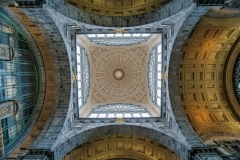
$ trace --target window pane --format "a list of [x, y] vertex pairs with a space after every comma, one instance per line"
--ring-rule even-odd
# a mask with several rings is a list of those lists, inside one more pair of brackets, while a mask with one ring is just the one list
[[133, 117], [137, 117], [135, 118], [140, 117], [142, 116], [138, 113], [133, 113]]
[[91, 118], [96, 118], [97, 116], [97, 114], [92, 114], [88, 117]]
[[116, 118], [122, 118], [123, 116], [123, 114], [118, 114], [120, 113], [116, 114]]
[[129, 118], [132, 117], [130, 113], [125, 113], [124, 116], [125, 118]]
[[150, 117], [148, 113], [142, 113], [142, 117]]
[[97, 117], [101, 118], [105, 118], [106, 116], [106, 114], [99, 114], [99, 116]]
[[159, 105], [160, 107], [161, 103], [161, 99], [159, 98], [157, 98], [157, 105]]
[[108, 118], [114, 118], [115, 116], [115, 114], [108, 114]]

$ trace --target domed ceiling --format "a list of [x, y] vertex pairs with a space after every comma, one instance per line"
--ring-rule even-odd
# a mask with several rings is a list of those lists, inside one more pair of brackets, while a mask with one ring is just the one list
[[172, 1], [173, 0], [63, 0], [66, 2], [80, 9], [94, 14], [110, 16], [125, 16], [136, 15], [148, 12], [161, 7], [166, 4]]
[[[118, 104], [120, 108], [124, 108], [124, 105], [118, 103], [123, 103], [129, 106], [132, 106], [129, 111], [135, 109], [141, 112], [143, 116], [160, 116], [160, 106], [155, 105], [150, 98], [148, 90], [148, 62], [150, 53], [153, 47], [161, 41], [161, 35], [137, 34], [108, 34], [106, 35], [79, 35], [77, 39], [79, 44], [80, 44], [85, 48], [89, 58], [90, 70], [90, 90], [88, 99], [85, 106], [80, 109], [80, 115], [84, 117], [87, 116], [92, 109], [99, 106], [96, 110], [101, 111], [100, 106], [105, 108], [105, 112], [108, 104]], [[127, 41], [129, 46], [123, 46], [126, 44], [113, 43], [121, 46], [111, 46], [113, 45], [112, 41], [118, 41]], [[101, 44], [110, 45], [110, 46], [97, 45], [89, 41], [97, 42], [101, 41]], [[147, 108], [149, 111], [141, 111], [137, 108], [141, 106]], [[161, 54], [161, 52], [156, 52], [156, 54]], [[81, 85], [82, 81], [77, 84]], [[138, 38], [138, 41], [133, 40]], [[92, 37], [99, 37], [95, 39]], [[157, 69], [158, 65], [155, 66]]]

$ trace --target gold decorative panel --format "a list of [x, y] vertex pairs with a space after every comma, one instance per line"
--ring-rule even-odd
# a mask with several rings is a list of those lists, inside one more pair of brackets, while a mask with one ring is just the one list
[[105, 160], [117, 158], [124, 158], [140, 160], [182, 160], [179, 156], [172, 151], [166, 147], [156, 142], [149, 139], [136, 136], [122, 135], [110, 135], [112, 136], [107, 136], [99, 138], [94, 139], [83, 144], [75, 148], [62, 158], [62, 160]]
[[112, 16], [127, 16], [140, 14], [148, 12], [161, 7], [166, 4], [172, 1], [173, 0], [63, 0], [66, 2], [78, 8], [88, 12], [101, 15]]
[[230, 108], [225, 96], [223, 80], [223, 71], [225, 62], [228, 54], [233, 44], [240, 34], [240, 30], [239, 26], [231, 25], [233, 23], [219, 23], [217, 19], [212, 20], [208, 16], [207, 18], [203, 17], [195, 27], [186, 42], [181, 59], [179, 73], [179, 84], [183, 107], [189, 121], [193, 128], [200, 137], [206, 133], [219, 132], [227, 132], [240, 133], [239, 123]]

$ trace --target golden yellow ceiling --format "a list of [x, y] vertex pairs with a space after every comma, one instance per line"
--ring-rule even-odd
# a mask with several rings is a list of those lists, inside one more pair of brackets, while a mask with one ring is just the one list
[[66, 2], [76, 7], [88, 12], [101, 15], [112, 16], [127, 16], [140, 14], [148, 12], [161, 7], [162, 6], [172, 1], [173, 0], [63, 0]]
[[166, 147], [156, 142], [149, 139], [136, 136], [124, 135], [118, 134], [120, 135], [114, 135], [97, 138], [87, 142], [79, 146], [71, 151], [61, 159], [64, 160], [108, 160], [118, 158], [125, 158], [137, 160], [178, 160], [182, 159], [178, 155]]
[[[240, 27], [239, 23], [234, 23], [237, 21], [226, 19], [214, 19], [207, 17], [203, 17], [194, 28], [185, 45], [182, 55], [179, 72], [179, 84], [181, 95], [183, 108], [190, 123], [197, 134], [201, 136], [208, 133], [221, 132], [240, 133], [240, 126], [239, 122], [233, 113], [228, 103], [224, 90], [224, 85], [223, 81], [224, 75], [224, 67], [226, 59], [232, 46], [240, 34]], [[227, 23], [231, 21], [232, 23]]]

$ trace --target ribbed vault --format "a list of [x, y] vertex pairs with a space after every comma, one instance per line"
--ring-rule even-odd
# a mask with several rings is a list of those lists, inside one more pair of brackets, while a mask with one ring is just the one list
[[[200, 137], [205, 134], [221, 132], [222, 133], [240, 133], [240, 126], [238, 121], [231, 109], [226, 97], [223, 80], [224, 76], [224, 64], [231, 48], [240, 34], [240, 27], [239, 18], [225, 19], [215, 19], [208, 17], [203, 17], [195, 27], [185, 44], [180, 63], [179, 76], [179, 84], [182, 103], [185, 113], [192, 127]], [[228, 22], [235, 22], [233, 23], [226, 23]]]

